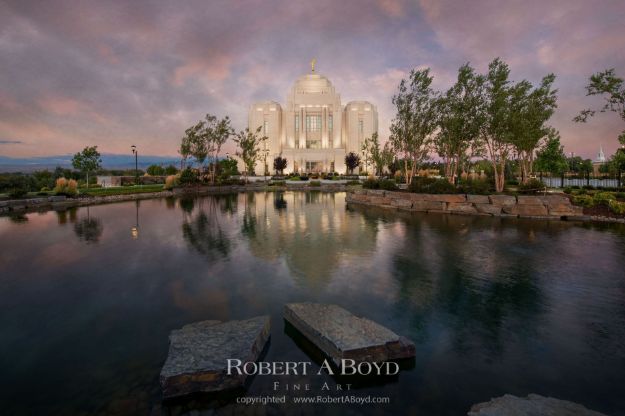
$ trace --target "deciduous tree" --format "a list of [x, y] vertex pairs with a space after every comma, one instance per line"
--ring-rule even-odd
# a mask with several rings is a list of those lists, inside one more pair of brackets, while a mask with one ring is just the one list
[[495, 188], [497, 192], [502, 192], [505, 184], [505, 167], [509, 156], [513, 149], [510, 125], [510, 114], [512, 90], [509, 79], [510, 70], [506, 63], [497, 58], [490, 63], [488, 72], [486, 76], [484, 92], [480, 110], [484, 119], [480, 129], [480, 139], [485, 149], [488, 157], [492, 165], [495, 182]]
[[277, 173], [283, 174], [284, 169], [287, 167], [288, 163], [287, 159], [282, 157], [281, 154], [274, 159], [273, 165], [276, 172]]
[[474, 69], [468, 63], [459, 68], [456, 83], [440, 98], [437, 104], [439, 115], [439, 130], [435, 139], [435, 147], [438, 154], [444, 161], [445, 168], [444, 175], [452, 183], [457, 175], [459, 167], [463, 159], [467, 158], [467, 152], [473, 148], [475, 154], [479, 148], [478, 137], [483, 121], [483, 114], [479, 111], [481, 102], [483, 98], [484, 76], [475, 73]]
[[[614, 68], [590, 75], [589, 84], [586, 86], [587, 96], [600, 95], [604, 97], [605, 103], [599, 112], [608, 112], [606, 111], [616, 112], [625, 122], [625, 84], [623, 79], [616, 76]], [[588, 118], [596, 115], [596, 110], [586, 109], [581, 111], [579, 115], [573, 119], [577, 122], [586, 122]], [[619, 142], [625, 146], [625, 129], [618, 137]]]
[[236, 134], [234, 140], [238, 144], [238, 149], [236, 155], [241, 158], [246, 168], [245, 177], [246, 183], [248, 180], [248, 176], [250, 173], [254, 173], [255, 165], [263, 156], [263, 145], [268, 138], [267, 136], [261, 136], [260, 133], [262, 129], [262, 125], [253, 131], [248, 128]]
[[360, 162], [360, 157], [356, 154], [353, 152], [349, 152], [345, 157], [345, 163], [347, 168], [351, 175], [352, 174], [353, 174], [354, 169], [359, 166]]
[[[419, 166], [427, 157], [431, 146], [432, 134], [437, 127], [437, 104], [438, 94], [431, 86], [433, 79], [429, 74], [429, 68], [424, 70], [412, 70], [407, 80], [403, 79], [400, 83], [398, 90], [392, 101], [396, 108], [396, 115], [390, 127], [391, 135], [390, 139], [396, 152], [404, 157], [404, 166], [406, 181], [410, 183]], [[410, 174], [407, 168], [411, 165]]]
[[553, 114], [557, 106], [557, 90], [551, 89], [556, 75], [549, 74], [543, 78], [540, 85], [534, 89], [530, 82], [525, 80], [514, 85], [511, 90], [510, 109], [510, 136], [520, 166], [522, 182], [526, 182], [531, 177], [536, 150], [551, 131], [550, 127], [545, 124]]
[[87, 188], [89, 187], [89, 173], [97, 170], [101, 168], [101, 161], [100, 154], [97, 150], [97, 146], [90, 147], [85, 147], [82, 152], [79, 152], [74, 155], [72, 159], [72, 165], [74, 168], [83, 172], [86, 174], [86, 178]]
[[546, 172], [553, 174], [562, 174], [568, 167], [567, 160], [564, 153], [563, 148], [560, 142], [560, 136], [558, 132], [552, 129], [549, 134], [542, 148], [537, 151], [537, 155], [535, 163], [537, 171]]
[[181, 146], [179, 151], [185, 162], [187, 157], [192, 155], [196, 162], [202, 166], [206, 160], [210, 157], [211, 163], [210, 174], [211, 180], [214, 184], [216, 177], [217, 162], [221, 148], [234, 133], [228, 115], [220, 120], [215, 115], [207, 114], [204, 119], [187, 129], [181, 143]]

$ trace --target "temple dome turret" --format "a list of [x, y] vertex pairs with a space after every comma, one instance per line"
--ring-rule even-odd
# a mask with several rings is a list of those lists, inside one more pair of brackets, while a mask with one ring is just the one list
[[296, 92], [301, 93], [320, 93], [327, 92], [333, 88], [332, 84], [328, 78], [320, 74], [314, 73], [310, 73], [299, 77], [295, 83], [293, 88]]

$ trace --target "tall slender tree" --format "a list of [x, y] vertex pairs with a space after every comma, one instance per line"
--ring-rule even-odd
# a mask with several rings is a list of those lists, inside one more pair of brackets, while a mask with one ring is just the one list
[[222, 119], [217, 119], [217, 117], [207, 114], [205, 119], [206, 123], [205, 127], [207, 135], [207, 146], [211, 154], [212, 164], [211, 162], [212, 170], [211, 179], [213, 184], [215, 183], [217, 170], [221, 148], [234, 134], [234, 129], [232, 128], [230, 118], [227, 116]]
[[542, 141], [546, 139], [552, 128], [545, 124], [553, 114], [557, 106], [557, 90], [551, 88], [555, 79], [555, 75], [549, 74], [543, 78], [539, 86], [534, 89], [530, 82], [524, 80], [514, 85], [511, 91], [510, 110], [510, 118], [511, 140], [520, 166], [522, 181], [527, 182], [532, 172], [535, 153]]
[[[374, 150], [373, 149], [374, 144], [370, 138], [365, 138], [360, 149], [361, 151], [362, 158], [364, 162], [364, 169], [368, 174], [369, 164], [369, 163], [372, 159], [373, 154], [372, 154]], [[373, 133], [376, 134], [377, 136], [377, 133]]]
[[435, 147], [438, 154], [444, 161], [445, 171], [445, 176], [452, 184], [458, 173], [458, 169], [470, 150], [478, 154], [479, 145], [478, 141], [480, 129], [483, 122], [483, 115], [480, 111], [480, 101], [483, 97], [483, 92], [485, 77], [476, 73], [468, 63], [459, 68], [456, 83], [438, 100], [439, 122], [439, 129], [435, 139]]
[[245, 181], [248, 182], [248, 176], [250, 173], [254, 173], [256, 163], [262, 159], [263, 155], [263, 143], [269, 138], [266, 136], [262, 136], [260, 133], [262, 129], [262, 125], [255, 130], [246, 129], [237, 133], [234, 139], [238, 146], [236, 155], [241, 158], [246, 167], [245, 176]]
[[480, 130], [480, 139], [486, 151], [487, 156], [492, 164], [496, 191], [502, 192], [505, 185], [505, 168], [510, 154], [514, 149], [511, 138], [510, 125], [510, 116], [512, 89], [509, 77], [510, 70], [507, 64], [498, 58], [490, 63], [485, 82], [484, 94], [480, 110], [484, 118]]
[[[396, 115], [390, 127], [391, 135], [391, 141], [397, 153], [403, 156], [406, 181], [410, 183], [419, 166], [428, 156], [432, 140], [432, 135], [437, 127], [437, 104], [438, 94], [431, 86], [433, 80], [429, 68], [424, 70], [412, 70], [407, 80], [403, 79], [400, 83], [397, 92], [392, 101], [396, 108]], [[407, 170], [409, 165], [411, 169]]]

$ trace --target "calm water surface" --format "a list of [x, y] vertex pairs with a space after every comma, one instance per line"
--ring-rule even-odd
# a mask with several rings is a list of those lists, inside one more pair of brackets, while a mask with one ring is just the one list
[[[218, 414], [242, 411], [231, 401], [177, 403], [162, 407], [157, 376], [167, 355], [169, 331], [192, 321], [241, 319], [264, 314], [272, 317], [272, 337], [265, 361], [310, 361], [314, 353], [304, 349], [300, 341], [286, 332], [280, 311], [286, 302], [311, 301], [335, 303], [378, 322], [415, 341], [417, 358], [397, 379], [354, 385], [353, 395], [389, 396], [390, 405], [351, 406], [351, 414], [462, 415], [475, 403], [508, 393], [523, 395], [534, 393], [572, 400], [612, 415], [625, 415], [625, 230], [621, 227], [580, 226], [569, 223], [494, 219], [481, 217], [399, 214], [346, 206], [344, 194], [288, 193], [243, 194], [187, 200], [159, 199], [0, 218], [0, 413], [9, 415], [98, 414], [177, 414], [217, 407]], [[315, 396], [323, 382], [337, 383], [329, 376], [254, 377], [247, 395], [272, 394], [273, 381], [310, 383]], [[309, 407], [273, 406], [255, 410], [257, 414], [296, 411], [301, 414], [335, 414], [346, 410], [338, 405]]]

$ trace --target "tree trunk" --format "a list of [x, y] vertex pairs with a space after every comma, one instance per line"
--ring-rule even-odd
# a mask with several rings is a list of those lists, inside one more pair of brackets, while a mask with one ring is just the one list
[[495, 181], [495, 188], [496, 192], [503, 192], [505, 183], [505, 161], [498, 163], [493, 161], [492, 163], [493, 165]]
[[89, 188], [89, 171], [87, 171], [86, 174], [87, 181], [87, 185], [86, 186], [88, 190]]
[[404, 176], [406, 183], [407, 184], [409, 185], [410, 184], [410, 180], [408, 176], [408, 166], [407, 159], [408, 158], [404, 157]]

